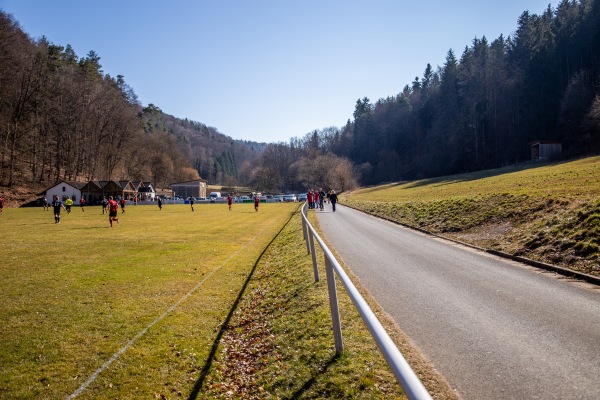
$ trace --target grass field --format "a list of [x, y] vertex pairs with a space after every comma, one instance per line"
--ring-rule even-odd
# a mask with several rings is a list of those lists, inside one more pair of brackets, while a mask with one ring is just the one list
[[224, 204], [195, 205], [195, 213], [186, 205], [166, 205], [161, 212], [154, 206], [128, 206], [113, 229], [99, 207], [87, 207], [85, 213], [76, 207], [69, 215], [63, 210], [60, 224], [55, 224], [52, 213], [39, 208], [5, 209], [0, 218], [0, 233], [2, 237], [0, 282], [0, 398], [64, 398], [80, 390], [80, 398], [153, 398], [164, 393], [188, 395], [198, 380], [218, 331], [260, 255], [296, 211], [297, 204], [261, 204], [259, 213], [250, 205], [235, 205], [230, 212]]
[[[346, 294], [338, 293], [346, 350], [340, 358], [335, 356], [325, 280], [314, 282], [311, 259], [303, 243], [298, 204], [261, 204], [258, 214], [251, 204], [235, 205], [232, 212], [220, 204], [196, 205], [193, 213], [187, 205], [166, 205], [161, 212], [154, 206], [129, 206], [112, 229], [99, 207], [75, 208], [69, 216], [63, 210], [60, 224], [55, 224], [51, 213], [40, 208], [6, 209], [0, 220], [0, 233], [5, 239], [1, 252], [0, 283], [0, 390], [2, 399], [56, 399], [61, 398], [102, 399], [174, 399], [287, 398], [402, 399], [404, 395]], [[374, 302], [373, 308], [435, 399], [455, 399], [453, 392]]]
[[341, 202], [377, 215], [478, 245], [592, 274], [600, 274], [600, 157], [592, 157], [575, 161], [552, 164], [532, 164], [431, 179], [389, 184], [360, 190], [344, 195]]

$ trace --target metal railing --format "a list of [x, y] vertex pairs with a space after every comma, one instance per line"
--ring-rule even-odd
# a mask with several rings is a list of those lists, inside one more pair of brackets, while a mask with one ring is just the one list
[[343, 342], [335, 279], [336, 273], [356, 307], [385, 359], [406, 395], [410, 399], [431, 399], [430, 395], [389, 336], [364, 299], [326, 245], [316, 232], [308, 220], [306, 213], [309, 203], [305, 203], [301, 210], [303, 232], [308, 252], [312, 257], [315, 281], [320, 281], [315, 248], [315, 239], [323, 251], [324, 255], [328, 289], [336, 352], [339, 355], [343, 353]]

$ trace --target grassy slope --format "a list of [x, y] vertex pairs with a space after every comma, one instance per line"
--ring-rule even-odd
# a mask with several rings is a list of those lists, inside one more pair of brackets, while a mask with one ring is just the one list
[[417, 181], [397, 183], [364, 189], [343, 195], [342, 202], [374, 214], [484, 247], [500, 250], [540, 261], [554, 264], [591, 274], [600, 275], [600, 198], [600, 156], [569, 162], [547, 165], [529, 165], [518, 168], [514, 167]]
[[[311, 258], [307, 253], [299, 215], [293, 218], [257, 263], [256, 269], [248, 284], [247, 295], [243, 297], [224, 333], [215, 362], [215, 373], [208, 378], [205, 394], [206, 398], [281, 399], [301, 398], [308, 399], [400, 399], [405, 397], [350, 299], [338, 282], [338, 296], [345, 348], [343, 356], [335, 357], [333, 336], [322, 253], [317, 249], [321, 280], [315, 283]], [[455, 399], [456, 395], [444, 380], [425, 360], [411, 343], [377, 305], [371, 302], [371, 306], [422, 381], [435, 399]]]

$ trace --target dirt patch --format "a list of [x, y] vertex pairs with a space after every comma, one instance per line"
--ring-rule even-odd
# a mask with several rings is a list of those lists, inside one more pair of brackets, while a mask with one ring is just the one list
[[459, 241], [465, 242], [484, 248], [495, 248], [499, 247], [506, 236], [513, 232], [515, 228], [511, 222], [502, 222], [500, 223], [480, 226], [467, 231], [452, 233], [447, 233], [446, 236]]
[[47, 187], [39, 185], [34, 185], [30, 187], [15, 187], [11, 188], [3, 186], [0, 187], [0, 196], [5, 198], [5, 207], [12, 208], [20, 207], [28, 204], [35, 203], [39, 198], [43, 196], [42, 192], [44, 192]]

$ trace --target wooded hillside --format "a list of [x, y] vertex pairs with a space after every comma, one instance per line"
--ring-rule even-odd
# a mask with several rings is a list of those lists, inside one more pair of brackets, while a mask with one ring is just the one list
[[28, 37], [12, 17], [0, 10], [0, 186], [10, 187], [25, 184], [52, 184], [58, 180], [127, 179], [151, 181], [161, 188], [171, 182], [199, 178], [222, 182], [237, 175], [239, 165], [253, 161], [264, 147], [264, 144], [236, 141], [203, 124], [179, 119], [165, 114], [155, 105], [141, 106], [134, 91], [119, 74], [116, 78], [103, 73], [99, 55], [91, 50], [85, 58], [77, 56], [71, 47], [52, 44], [44, 37], [36, 41]]
[[59, 179], [128, 179], [153, 181], [159, 186], [200, 176], [212, 183], [250, 186], [266, 192], [300, 191], [321, 186], [341, 190], [358, 185], [430, 177], [494, 168], [529, 160], [529, 143], [536, 140], [562, 143], [562, 159], [600, 153], [600, 0], [562, 0], [555, 9], [549, 7], [540, 14], [525, 12], [518, 18], [514, 35], [495, 39], [475, 38], [459, 55], [449, 49], [443, 66], [435, 68], [428, 64], [423, 74], [394, 95], [373, 102], [365, 97], [356, 101], [353, 117], [341, 128], [331, 127], [313, 131], [288, 143], [262, 144], [236, 141], [203, 124], [166, 115], [156, 105], [141, 106], [134, 91], [120, 75], [115, 78], [103, 73], [99, 56], [93, 51], [80, 59], [71, 48], [50, 43], [46, 38], [34, 41], [25, 34], [11, 16], [0, 11], [0, 185], [11, 186], [26, 182], [52, 183]]

